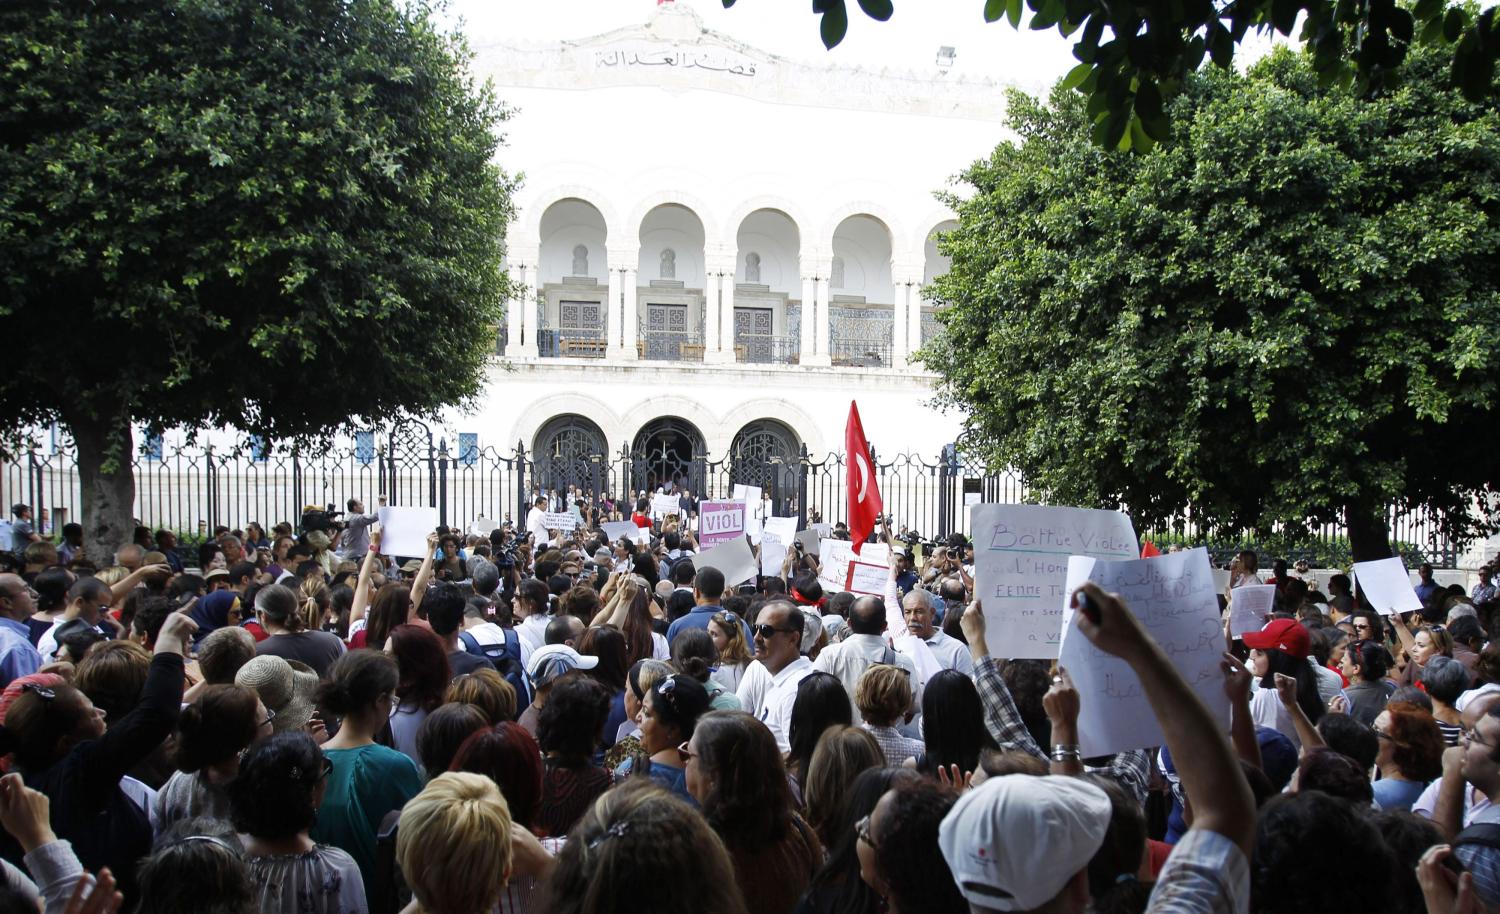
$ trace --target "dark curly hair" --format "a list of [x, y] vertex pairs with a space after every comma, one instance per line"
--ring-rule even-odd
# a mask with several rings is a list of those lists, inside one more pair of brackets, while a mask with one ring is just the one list
[[1373, 789], [1367, 773], [1354, 759], [1327, 748], [1312, 748], [1305, 753], [1298, 765], [1298, 779], [1299, 791], [1321, 792], [1327, 795], [1367, 805], [1373, 803]]
[[261, 726], [257, 715], [258, 695], [253, 689], [236, 685], [211, 685], [204, 688], [194, 701], [182, 709], [177, 724], [177, 736], [174, 761], [178, 770], [191, 773], [234, 756], [251, 744]]
[[580, 762], [594, 753], [602, 738], [602, 730], [610, 709], [610, 695], [603, 685], [587, 675], [571, 673], [555, 681], [538, 716], [538, 741], [543, 753], [554, 753], [565, 761]]
[[957, 799], [955, 794], [926, 778], [893, 785], [885, 813], [881, 819], [879, 833], [874, 835], [876, 865], [888, 889], [892, 906], [901, 911], [921, 911], [936, 914], [967, 914], [970, 908], [959, 890], [938, 844], [938, 827]]
[[303, 731], [288, 731], [275, 734], [251, 746], [241, 761], [238, 776], [228, 784], [231, 820], [236, 830], [259, 838], [276, 839], [292, 837], [311, 828], [316, 818], [314, 794], [324, 775], [324, 755], [313, 739]]
[[[1388, 911], [1394, 888], [1395, 859], [1372, 820], [1368, 795], [1362, 804], [1349, 802], [1312, 789], [1275, 798], [1262, 809], [1257, 824], [1251, 874], [1251, 910], [1259, 914], [1296, 914], [1324, 910]], [[1311, 863], [1329, 848], [1359, 848], [1359, 878], [1330, 878], [1326, 868]]]
[[138, 904], [135, 914], [255, 914], [258, 910], [256, 888], [244, 860], [244, 850], [231, 826], [216, 819], [202, 817], [182, 821], [160, 837], [152, 854], [140, 862], [138, 869]]
[[399, 683], [399, 672], [395, 661], [380, 651], [368, 649], [349, 651], [338, 659], [331, 668], [328, 680], [320, 684], [317, 694], [317, 704], [319, 708], [341, 717], [363, 710], [373, 705], [382, 695], [395, 691]]

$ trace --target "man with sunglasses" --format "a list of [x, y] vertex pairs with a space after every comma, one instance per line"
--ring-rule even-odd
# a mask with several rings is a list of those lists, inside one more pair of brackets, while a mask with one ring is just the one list
[[1459, 745], [1446, 751], [1443, 758], [1443, 773], [1434, 820], [1450, 828], [1456, 824], [1463, 805], [1463, 793], [1469, 784], [1489, 801], [1490, 805], [1472, 816], [1467, 827], [1457, 833], [1452, 842], [1454, 856], [1472, 876], [1475, 892], [1486, 906], [1500, 904], [1500, 742], [1500, 704], [1491, 704], [1489, 710], [1463, 731]]
[[42, 665], [41, 655], [31, 643], [27, 622], [36, 610], [36, 593], [20, 576], [13, 574], [0, 574], [0, 689], [16, 679], [36, 672]]
[[800, 654], [805, 621], [803, 613], [789, 601], [777, 600], [763, 606], [753, 630], [756, 662], [751, 664], [737, 694], [744, 709], [755, 716], [770, 729], [783, 753], [790, 750], [789, 731], [792, 709], [801, 680], [814, 672], [813, 664]]

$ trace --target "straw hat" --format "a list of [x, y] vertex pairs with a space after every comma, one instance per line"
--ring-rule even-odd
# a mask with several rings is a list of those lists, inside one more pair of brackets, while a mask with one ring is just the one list
[[235, 683], [255, 690], [266, 707], [274, 713], [272, 724], [276, 733], [304, 728], [312, 716], [314, 707], [313, 696], [319, 681], [316, 673], [305, 664], [272, 655], [260, 655], [247, 662], [236, 674]]

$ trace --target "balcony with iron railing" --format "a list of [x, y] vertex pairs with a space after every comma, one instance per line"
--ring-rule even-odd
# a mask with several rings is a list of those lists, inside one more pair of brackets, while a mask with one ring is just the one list
[[685, 362], [703, 362], [705, 347], [703, 334], [699, 332], [679, 331], [650, 331], [642, 330], [637, 345], [637, 356], [641, 359], [656, 361]]
[[889, 367], [892, 363], [892, 343], [887, 339], [842, 338], [830, 340], [830, 354], [833, 367]]
[[800, 340], [793, 336], [743, 336], [736, 341], [737, 361], [753, 364], [772, 364], [795, 365], [800, 363]]
[[545, 358], [555, 358], [564, 357], [602, 359], [606, 352], [606, 338], [603, 330], [573, 329], [558, 329], [542, 327], [537, 334], [538, 356]]

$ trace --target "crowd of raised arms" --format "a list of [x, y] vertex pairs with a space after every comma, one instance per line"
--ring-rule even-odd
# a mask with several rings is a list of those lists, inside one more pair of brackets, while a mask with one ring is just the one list
[[[1261, 630], [1225, 639], [1221, 669], [1232, 716], [1228, 735], [1119, 597], [1088, 584], [1069, 598], [1090, 605], [1071, 622], [1096, 649], [1128, 664], [1163, 733], [1164, 746], [1087, 759], [1079, 750], [1080, 691], [1055, 662], [991, 657], [970, 547], [961, 535], [906, 548], [885, 530], [891, 556], [884, 595], [837, 592], [821, 583], [816, 548], [789, 548], [780, 573], [730, 583], [694, 544], [694, 501], [684, 493], [679, 516], [654, 517], [648, 497], [624, 507], [538, 494], [518, 525], [433, 531], [418, 556], [387, 556], [377, 515], [352, 498], [343, 517], [312, 510], [293, 523], [215, 530], [200, 546], [180, 546], [172, 531], [143, 528], [107, 556], [85, 548], [78, 524], [52, 532], [15, 504], [0, 547], [0, 800], [0, 911], [328, 914], [335, 912], [679, 912], [683, 914], [854, 914], [938, 912], [1476, 912], [1500, 910], [1500, 645], [1485, 636], [1497, 595], [1487, 569], [1472, 592], [1438, 586], [1423, 566], [1420, 613], [1385, 617], [1360, 607], [1342, 574], [1320, 587], [1302, 564], [1263, 575], [1253, 551], [1235, 558], [1229, 586], [1275, 584], [1276, 604]], [[634, 519], [636, 533], [611, 542], [598, 527], [613, 516]], [[564, 511], [574, 514], [573, 530], [548, 527]]]

